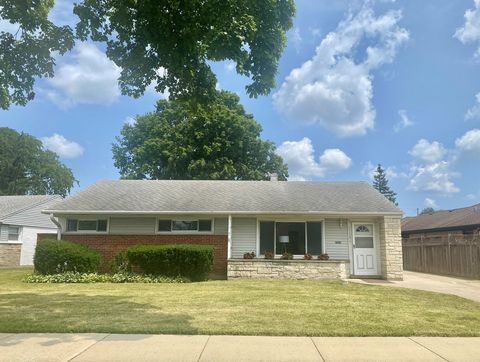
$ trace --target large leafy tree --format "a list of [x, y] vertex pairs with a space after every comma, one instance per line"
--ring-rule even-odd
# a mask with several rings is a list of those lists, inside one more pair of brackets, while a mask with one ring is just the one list
[[396, 196], [397, 194], [392, 190], [390, 188], [388, 184], [388, 181], [385, 170], [382, 168], [381, 164], [378, 164], [376, 171], [374, 175], [373, 187], [376, 189], [388, 199], [396, 205], [399, 205], [396, 201]]
[[41, 141], [26, 133], [21, 133], [9, 128], [0, 128], [0, 195], [46, 194], [55, 194], [66, 196], [70, 191], [75, 181], [72, 171], [60, 162], [57, 155], [55, 153], [43, 149]]
[[0, 0], [0, 21], [4, 20], [4, 25], [9, 24], [12, 31], [0, 31], [0, 109], [8, 109], [11, 104], [24, 105], [35, 96], [33, 89], [35, 77], [49, 77], [53, 76], [54, 59], [52, 55], [54, 51], [62, 54], [73, 47], [74, 41], [72, 29], [67, 26], [58, 27], [48, 20], [48, 14], [54, 4], [54, 0]]
[[136, 122], [132, 124], [126, 123], [113, 146], [113, 156], [115, 164], [123, 178], [142, 179], [211, 179], [262, 180], [267, 179], [270, 173], [277, 173], [281, 181], [288, 177], [287, 167], [276, 153], [274, 143], [260, 139], [261, 127], [250, 114], [246, 114], [244, 109], [239, 103], [239, 96], [223, 91], [215, 94], [212, 102], [192, 108], [189, 102], [184, 100], [162, 100], [158, 102], [156, 111], [136, 118]]
[[77, 35], [81, 40], [91, 39], [107, 43], [107, 56], [123, 69], [119, 81], [123, 94], [131, 95], [135, 97], [142, 95], [146, 87], [155, 81], [157, 91], [162, 92], [168, 90], [172, 98], [208, 98], [214, 95], [216, 79], [207, 61], [233, 60], [236, 64], [236, 69], [239, 74], [251, 77], [252, 83], [246, 87], [248, 94], [253, 97], [266, 94], [273, 88], [279, 58], [286, 44], [285, 32], [291, 27], [295, 9], [294, 0], [162, 0], [123, 1], [113, 0], [84, 0], [75, 6], [74, 11], [81, 20], [77, 25]]

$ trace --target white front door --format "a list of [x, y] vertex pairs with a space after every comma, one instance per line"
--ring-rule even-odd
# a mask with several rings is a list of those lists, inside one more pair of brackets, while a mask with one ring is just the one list
[[354, 274], [359, 276], [364, 275], [377, 275], [377, 268], [376, 251], [373, 224], [363, 223], [353, 223], [353, 245], [354, 267]]

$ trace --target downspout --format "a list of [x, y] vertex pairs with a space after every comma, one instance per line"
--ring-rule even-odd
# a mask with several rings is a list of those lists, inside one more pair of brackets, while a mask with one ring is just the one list
[[62, 230], [61, 224], [58, 221], [54, 216], [53, 214], [50, 214], [50, 219], [57, 227], [57, 240], [61, 240]]
[[232, 247], [232, 215], [228, 215], [228, 233], [227, 231], [228, 237], [227, 254], [227, 258], [230, 259], [232, 255], [231, 251]]

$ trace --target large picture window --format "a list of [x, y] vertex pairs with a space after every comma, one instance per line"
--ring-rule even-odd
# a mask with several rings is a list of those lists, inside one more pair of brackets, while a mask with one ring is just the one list
[[314, 255], [319, 255], [323, 253], [322, 221], [299, 222], [267, 221], [259, 221], [259, 249], [260, 255], [264, 255], [267, 251], [275, 253], [277, 255], [284, 253], [285, 251], [295, 255], [303, 255], [307, 253]]

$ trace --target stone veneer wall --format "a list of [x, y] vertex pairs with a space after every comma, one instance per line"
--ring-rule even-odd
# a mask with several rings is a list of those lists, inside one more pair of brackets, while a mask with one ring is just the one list
[[380, 248], [381, 260], [382, 278], [389, 280], [403, 280], [403, 257], [402, 250], [401, 227], [401, 218], [392, 216], [393, 217], [385, 216], [380, 222]]
[[19, 266], [20, 264], [21, 249], [22, 245], [21, 243], [0, 243], [0, 267], [11, 266]]
[[277, 260], [255, 259], [232, 259], [228, 261], [228, 270], [227, 275], [228, 279], [236, 279], [240, 278], [249, 279], [331, 279], [348, 278], [350, 274], [350, 270], [349, 261], [344, 261], [332, 260], [326, 261], [312, 260], [308, 261], [304, 260]]

